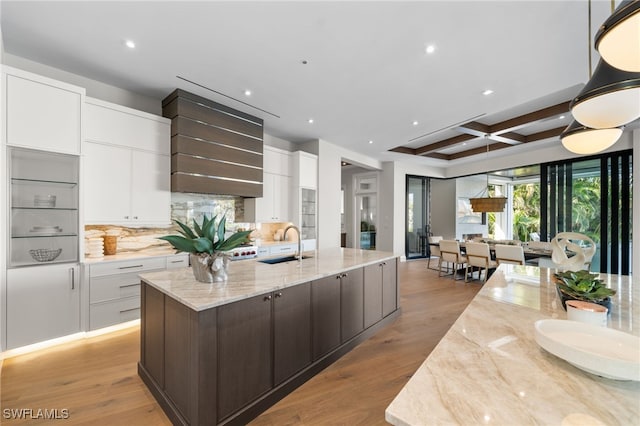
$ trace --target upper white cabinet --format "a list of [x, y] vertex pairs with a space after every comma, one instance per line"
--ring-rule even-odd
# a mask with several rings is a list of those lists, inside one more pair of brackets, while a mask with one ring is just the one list
[[128, 108], [93, 99], [87, 98], [83, 168], [85, 181], [84, 201], [85, 224], [120, 224], [132, 226], [159, 225], [166, 225], [170, 223], [170, 120]]
[[263, 172], [263, 197], [259, 198], [249, 198], [245, 199], [245, 222], [286, 222], [291, 221], [290, 196], [292, 182], [291, 173], [291, 154], [288, 152], [264, 145]]
[[292, 175], [296, 186], [311, 189], [317, 189], [318, 173], [318, 160], [316, 155], [301, 151], [297, 151], [292, 154]]
[[170, 155], [170, 120], [165, 118], [129, 108], [92, 98], [86, 98], [85, 134], [84, 138], [88, 141], [108, 143], [163, 154]]
[[85, 89], [9, 67], [3, 67], [2, 79], [5, 104], [6, 117], [5, 128], [5, 141], [9, 145], [70, 154], [80, 154], [81, 140], [82, 107], [84, 102]]

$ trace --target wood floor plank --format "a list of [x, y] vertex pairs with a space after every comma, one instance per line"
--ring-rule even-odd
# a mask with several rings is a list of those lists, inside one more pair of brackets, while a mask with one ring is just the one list
[[[384, 410], [452, 325], [481, 287], [477, 282], [467, 284], [447, 277], [438, 278], [438, 272], [426, 269], [426, 260], [399, 263], [399, 270], [402, 314], [397, 320], [347, 354], [254, 420], [251, 425], [316, 425], [329, 424], [369, 425], [384, 424]], [[83, 340], [0, 361], [0, 417], [5, 409], [69, 409], [69, 418], [64, 424], [109, 425], [116, 424], [139, 425], [170, 425], [169, 421], [137, 374], [137, 363], [139, 359], [139, 327]], [[11, 420], [0, 418], [1, 424], [48, 424], [42, 420]]]

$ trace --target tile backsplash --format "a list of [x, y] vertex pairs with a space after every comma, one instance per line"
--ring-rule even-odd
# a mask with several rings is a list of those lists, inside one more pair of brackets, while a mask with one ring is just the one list
[[[172, 223], [177, 220], [190, 226], [195, 218], [197, 222], [201, 222], [205, 214], [209, 217], [227, 215], [227, 232], [233, 232], [244, 229], [254, 229], [250, 237], [255, 243], [280, 241], [283, 230], [291, 223], [250, 223], [236, 222], [236, 218], [244, 218], [244, 203], [242, 198], [230, 196], [198, 194], [172, 193], [171, 204], [171, 217]], [[157, 238], [161, 236], [177, 233], [177, 225], [165, 227], [130, 227], [115, 225], [105, 224], [101, 225], [85, 225], [85, 239], [92, 238], [101, 238], [108, 233], [117, 235], [117, 253], [132, 252], [161, 247], [171, 247], [168, 243]], [[287, 240], [296, 241], [298, 236], [293, 232], [289, 233]]]

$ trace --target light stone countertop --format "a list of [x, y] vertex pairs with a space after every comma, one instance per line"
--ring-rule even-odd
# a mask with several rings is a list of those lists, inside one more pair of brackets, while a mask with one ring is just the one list
[[227, 282], [221, 283], [202, 283], [195, 280], [191, 268], [180, 268], [171, 270], [140, 274], [143, 281], [192, 309], [196, 311], [200, 311], [248, 298], [339, 273], [359, 267], [395, 258], [393, 253], [387, 252], [338, 248], [309, 251], [310, 257], [302, 260], [276, 264], [266, 264], [253, 259], [234, 261], [230, 263]]
[[[556, 270], [518, 265], [501, 265], [397, 396], [386, 409], [386, 420], [395, 425], [612, 425], [638, 424], [640, 417], [640, 382], [611, 380], [588, 373], [545, 351], [534, 340], [534, 322], [540, 319], [567, 319], [551, 279]], [[608, 286], [617, 289], [607, 326], [640, 336], [640, 279], [626, 276], [602, 275]]]
[[117, 253], [114, 255], [106, 255], [103, 257], [94, 258], [90, 257], [85, 257], [82, 263], [87, 264], [91, 264], [126, 260], [139, 259], [153, 257], [165, 257], [177, 254], [175, 249], [167, 245], [166, 247], [157, 247], [135, 251]]

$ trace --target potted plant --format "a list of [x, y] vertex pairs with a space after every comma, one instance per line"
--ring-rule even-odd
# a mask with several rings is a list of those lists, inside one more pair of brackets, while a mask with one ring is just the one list
[[169, 235], [158, 238], [168, 242], [179, 252], [190, 252], [190, 262], [197, 281], [209, 283], [217, 281], [226, 281], [230, 257], [227, 252], [248, 241], [251, 230], [237, 232], [225, 239], [226, 223], [225, 215], [216, 223], [217, 215], [209, 219], [205, 213], [202, 224], [198, 224], [194, 218], [193, 223], [193, 229], [179, 221], [175, 220], [180, 229], [178, 230], [181, 235]]
[[564, 309], [566, 310], [566, 300], [580, 300], [599, 304], [606, 307], [610, 310], [611, 301], [610, 296], [614, 295], [616, 291], [605, 286], [603, 282], [599, 277], [599, 274], [593, 274], [586, 270], [573, 271], [559, 272], [554, 274], [556, 281], [556, 287]]

